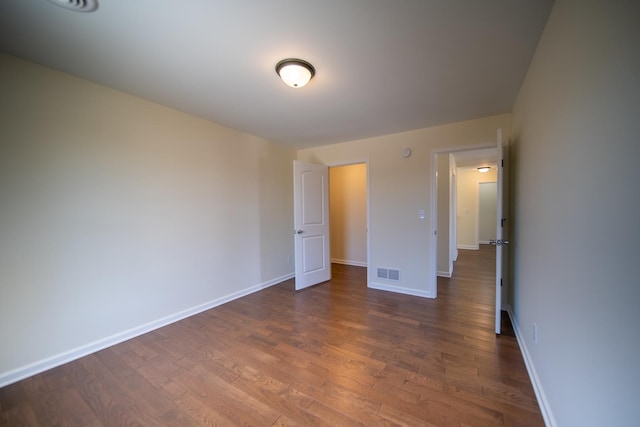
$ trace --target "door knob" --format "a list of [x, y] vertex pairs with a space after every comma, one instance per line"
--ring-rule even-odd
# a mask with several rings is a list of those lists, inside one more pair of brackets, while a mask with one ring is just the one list
[[509, 241], [503, 240], [490, 240], [489, 243], [491, 245], [508, 245], [509, 243]]
[[301, 234], [305, 231], [301, 230], [294, 230], [294, 233], [297, 234]]

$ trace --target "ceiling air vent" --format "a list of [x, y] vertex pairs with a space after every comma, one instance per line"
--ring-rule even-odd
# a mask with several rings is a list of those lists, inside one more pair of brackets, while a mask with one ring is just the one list
[[98, 0], [48, 0], [52, 3], [73, 11], [84, 12], [92, 12], [98, 8]]

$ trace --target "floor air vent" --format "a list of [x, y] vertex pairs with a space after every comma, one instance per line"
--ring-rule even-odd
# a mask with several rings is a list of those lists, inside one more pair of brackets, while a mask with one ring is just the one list
[[377, 278], [385, 279], [390, 280], [399, 281], [399, 270], [395, 269], [391, 269], [378, 267], [377, 270]]

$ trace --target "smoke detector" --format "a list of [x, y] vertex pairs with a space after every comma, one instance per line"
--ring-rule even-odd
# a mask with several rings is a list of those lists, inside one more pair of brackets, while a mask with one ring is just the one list
[[66, 9], [79, 12], [92, 12], [98, 8], [98, 0], [48, 0], [52, 3], [60, 6]]

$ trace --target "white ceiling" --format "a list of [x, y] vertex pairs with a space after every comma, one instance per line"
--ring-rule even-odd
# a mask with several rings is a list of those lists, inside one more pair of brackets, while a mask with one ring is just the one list
[[[363, 138], [510, 112], [551, 8], [552, 0], [203, 0], [177, 1], [141, 0], [99, 0], [99, 8], [93, 13], [72, 12], [45, 0], [1, 0], [0, 5], [0, 50], [273, 141], [301, 148]], [[286, 57], [299, 57], [314, 64], [317, 74], [307, 87], [292, 90], [279, 80], [274, 70], [276, 62]]]

